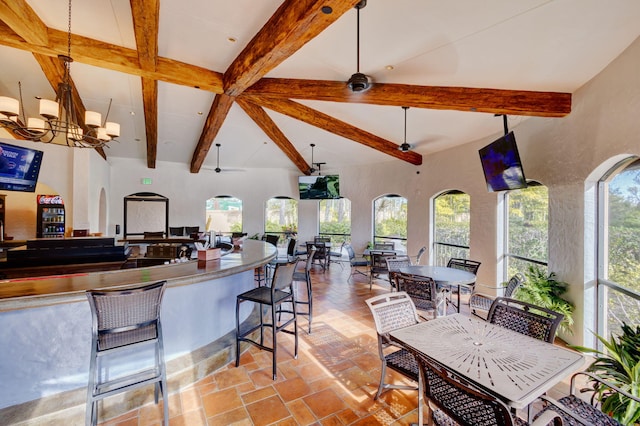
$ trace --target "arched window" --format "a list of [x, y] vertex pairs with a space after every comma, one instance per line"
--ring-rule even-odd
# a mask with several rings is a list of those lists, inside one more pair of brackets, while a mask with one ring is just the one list
[[206, 200], [206, 231], [212, 231], [221, 232], [224, 234], [231, 234], [235, 232], [242, 232], [242, 209], [243, 207], [242, 200], [228, 195], [221, 195]]
[[600, 180], [598, 191], [599, 208], [598, 265], [598, 335], [609, 336], [613, 333], [621, 334], [620, 324], [624, 322], [630, 325], [640, 323], [640, 159], [634, 157], [623, 161], [613, 168]]
[[374, 216], [373, 229], [373, 243], [393, 242], [396, 250], [406, 252], [407, 226], [407, 199], [399, 195], [390, 194], [378, 198], [374, 200], [373, 211]]
[[349, 199], [345, 198], [337, 199], [324, 199], [319, 201], [319, 212], [318, 216], [319, 224], [319, 235], [331, 238], [331, 242], [336, 246], [346, 241], [350, 240], [351, 232], [351, 203]]
[[279, 245], [286, 244], [286, 239], [291, 236], [297, 234], [298, 226], [298, 201], [287, 197], [275, 197], [268, 200], [265, 207], [265, 227], [264, 225], [265, 234], [273, 234], [280, 235]]
[[503, 281], [507, 280], [517, 272], [525, 273], [529, 266], [536, 265], [547, 273], [548, 248], [548, 192], [547, 187], [537, 182], [529, 181], [527, 188], [509, 191], [505, 192], [504, 260]]
[[433, 209], [434, 213], [433, 218], [433, 259], [434, 265], [441, 266], [445, 266], [450, 258], [469, 258], [470, 234], [470, 198], [468, 194], [460, 191], [449, 191], [436, 196], [433, 201]]

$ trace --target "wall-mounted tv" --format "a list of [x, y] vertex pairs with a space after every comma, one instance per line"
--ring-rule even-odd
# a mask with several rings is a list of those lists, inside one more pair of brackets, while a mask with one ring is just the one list
[[339, 183], [339, 175], [328, 175], [324, 176], [300, 176], [298, 182], [300, 199], [333, 199], [340, 198]]
[[22, 147], [0, 142], [0, 190], [30, 192], [35, 192], [43, 155], [42, 151]]
[[479, 154], [489, 192], [517, 189], [526, 188], [527, 184], [522, 166], [513, 132], [509, 132], [490, 144], [479, 150]]

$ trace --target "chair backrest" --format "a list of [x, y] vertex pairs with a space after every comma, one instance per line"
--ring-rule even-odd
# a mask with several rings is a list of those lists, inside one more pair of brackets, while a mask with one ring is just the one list
[[192, 234], [196, 234], [200, 232], [199, 230], [199, 226], [187, 226], [183, 228], [185, 229], [185, 235], [193, 236], [192, 235]]
[[292, 285], [294, 272], [295, 272], [296, 261], [290, 261], [292, 262], [280, 263], [276, 264], [275, 271], [271, 283], [271, 287], [272, 295], [274, 295], [277, 290], [282, 290]]
[[326, 258], [327, 254], [327, 248], [325, 243], [323, 242], [315, 242], [313, 243], [307, 242], [307, 251], [309, 251], [311, 246], [313, 246], [316, 248], [316, 252], [314, 258], [317, 260], [323, 260]]
[[295, 256], [297, 241], [295, 238], [290, 238], [288, 243], [287, 252], [287, 256], [291, 257]]
[[420, 310], [432, 311], [437, 308], [437, 293], [435, 281], [430, 277], [420, 276], [409, 274], [396, 273], [394, 277], [397, 290], [404, 292], [409, 295], [416, 307]]
[[493, 301], [487, 317], [486, 321], [537, 339], [553, 343], [558, 326], [563, 319], [564, 315], [546, 308], [509, 298], [499, 297]]
[[481, 262], [471, 260], [467, 259], [455, 258], [450, 258], [448, 262], [447, 267], [464, 270], [472, 273], [476, 275], [478, 270]]
[[395, 257], [395, 253], [372, 250], [370, 251], [371, 261], [370, 266], [372, 271], [382, 273], [387, 273], [387, 264], [386, 259], [391, 257]]
[[514, 422], [507, 407], [502, 402], [491, 396], [483, 393], [475, 389], [443, 368], [434, 364], [417, 352], [416, 358], [423, 380], [425, 397], [440, 410], [457, 423], [464, 426], [489, 425], [499, 425], [512, 426]]
[[278, 241], [279, 241], [279, 237], [278, 235], [268, 234], [265, 237], [265, 241], [277, 247]]
[[161, 335], [160, 314], [161, 303], [166, 281], [161, 281], [155, 283], [126, 289], [108, 290], [101, 291], [97, 290], [87, 291], [87, 297], [90, 305], [92, 316], [92, 335], [97, 352], [125, 346], [144, 341], [156, 339]]
[[517, 273], [512, 277], [511, 277], [507, 284], [507, 285], [504, 289], [504, 297], [512, 298], [515, 291], [525, 282], [525, 276], [521, 273]]
[[374, 250], [393, 250], [394, 248], [394, 243], [374, 243]]
[[314, 242], [319, 243], [317, 242], [323, 243], [327, 243], [331, 242], [331, 238], [329, 237], [315, 236], [314, 238]]
[[417, 252], [415, 263], [417, 266], [420, 262], [421, 258], [426, 251], [428, 247], [424, 246]]
[[151, 239], [164, 238], [165, 235], [163, 231], [158, 231], [160, 232], [145, 232], [143, 233], [143, 237], [146, 239]]
[[356, 258], [355, 252], [351, 244], [345, 244], [344, 247], [346, 250], [350, 261]]
[[307, 257], [305, 267], [305, 273], [308, 277], [310, 273], [315, 255], [317, 250], [315, 246], [312, 245], [310, 249], [309, 249], [307, 253]]
[[184, 236], [184, 227], [170, 227], [169, 230], [169, 235], [172, 236]]
[[385, 259], [387, 266], [388, 272], [398, 272], [400, 268], [404, 267], [411, 266], [411, 261], [410, 257], [406, 255], [398, 256], [386, 257]]
[[414, 304], [410, 297], [404, 292], [398, 292], [388, 293], [372, 297], [365, 301], [373, 316], [378, 335], [385, 335], [392, 331], [416, 324], [420, 321]]

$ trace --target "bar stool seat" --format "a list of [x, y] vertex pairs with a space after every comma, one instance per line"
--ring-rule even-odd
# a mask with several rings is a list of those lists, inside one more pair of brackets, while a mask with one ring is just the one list
[[[277, 263], [270, 287], [257, 287], [237, 296], [236, 309], [236, 368], [240, 364], [240, 342], [247, 342], [263, 350], [272, 352], [272, 366], [273, 380], [277, 379], [276, 369], [277, 347], [277, 332], [283, 332], [294, 335], [295, 343], [294, 357], [297, 358], [298, 348], [297, 319], [295, 300], [293, 289], [293, 277], [296, 261], [285, 263]], [[245, 302], [252, 302], [259, 305], [259, 324], [245, 326], [241, 331], [240, 316], [240, 305]], [[264, 327], [272, 328], [272, 346], [267, 346], [264, 342]], [[265, 323], [263, 308], [266, 304], [271, 310], [271, 323]], [[259, 341], [254, 339], [250, 336], [255, 330], [260, 330]], [[277, 320], [283, 313], [288, 314], [285, 321]], [[281, 305], [286, 303], [291, 303], [291, 310]], [[293, 323], [293, 330], [285, 329]]]
[[[125, 289], [95, 291], [87, 291], [87, 297], [90, 305], [92, 317], [92, 343], [87, 397], [86, 424], [97, 425], [98, 413], [98, 401], [107, 397], [143, 386], [154, 384], [154, 400], [157, 405], [160, 392], [163, 398], [164, 425], [169, 426], [168, 394], [164, 356], [162, 328], [160, 318], [160, 309], [166, 281]], [[140, 354], [152, 344], [155, 356], [149, 356], [149, 362], [144, 367], [136, 368], [128, 374], [116, 374], [113, 378], [111, 369], [118, 370], [116, 365], [118, 352], [140, 349]], [[136, 356], [135, 363], [140, 359]]]

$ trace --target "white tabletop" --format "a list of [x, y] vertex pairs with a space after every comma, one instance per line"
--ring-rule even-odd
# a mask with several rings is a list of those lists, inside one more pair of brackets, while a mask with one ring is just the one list
[[584, 364], [584, 355], [471, 317], [456, 314], [451, 316], [442, 317], [391, 332], [391, 339], [405, 346], [410, 350], [419, 352], [463, 378], [499, 398], [514, 409], [523, 408]]
[[426, 265], [414, 265], [400, 268], [399, 271], [403, 273], [416, 275], [430, 277], [438, 284], [443, 285], [467, 285], [475, 283], [476, 279], [476, 275], [470, 272], [454, 268]]

